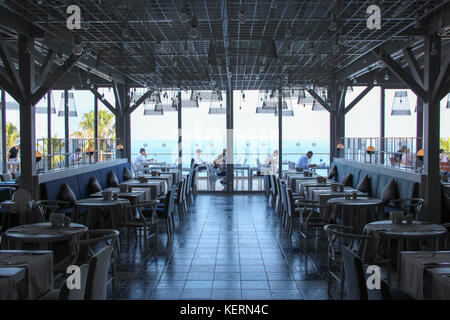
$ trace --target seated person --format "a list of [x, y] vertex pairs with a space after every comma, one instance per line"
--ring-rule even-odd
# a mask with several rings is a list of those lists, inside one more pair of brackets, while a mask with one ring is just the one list
[[402, 162], [402, 158], [407, 149], [407, 147], [406, 146], [402, 146], [400, 150], [399, 150], [394, 153], [393, 157], [390, 157], [390, 161], [392, 165], [396, 164], [400, 164]]
[[309, 162], [313, 155], [313, 151], [309, 151], [299, 159], [297, 164], [295, 168], [299, 168], [303, 170], [307, 170], [316, 166], [315, 164], [310, 164]]
[[11, 147], [8, 153], [8, 165], [9, 163], [12, 167], [12, 171], [10, 172], [16, 172], [20, 171], [20, 161], [18, 155], [20, 150], [20, 146], [18, 145], [13, 145], [15, 146]]
[[81, 163], [82, 159], [81, 149], [80, 148], [76, 148], [74, 153], [71, 155], [70, 160], [70, 166], [72, 166], [77, 165]]
[[[146, 164], [151, 161], [154, 161], [154, 159], [151, 159], [147, 160], [146, 148], [141, 148], [138, 156], [135, 160], [133, 164], [136, 170], [139, 170], [140, 168], [147, 167]], [[145, 171], [144, 173], [146, 173]]]
[[223, 153], [217, 156], [215, 160], [214, 158], [213, 165], [214, 163], [214, 168], [216, 168], [218, 177], [219, 176], [224, 177], [220, 182], [225, 188], [226, 184], [226, 149], [223, 149]]
[[440, 155], [440, 162], [448, 162], [448, 156], [446, 154], [444, 149], [440, 149], [439, 151]]
[[270, 169], [273, 173], [271, 174], [275, 174], [278, 170], [279, 160], [279, 154], [278, 150], [274, 150], [271, 156], [267, 157], [266, 162], [266, 163], [270, 168]]
[[197, 170], [201, 171], [206, 169], [206, 165], [205, 167], [206, 162], [202, 160], [200, 156], [202, 152], [202, 150], [201, 149], [197, 149], [196, 152], [196, 154], [194, 158], [194, 168], [197, 167], [199, 167], [199, 169]]

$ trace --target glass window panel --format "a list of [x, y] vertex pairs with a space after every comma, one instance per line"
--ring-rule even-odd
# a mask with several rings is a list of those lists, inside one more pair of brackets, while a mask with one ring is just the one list
[[[214, 108], [217, 103], [212, 103], [208, 96], [211, 96], [211, 91], [201, 91], [198, 104], [199, 108], [182, 108], [182, 113], [183, 137], [182, 141], [183, 155], [183, 167], [190, 167], [191, 160], [195, 157], [197, 148], [201, 150], [200, 159], [208, 163], [212, 163], [215, 158], [227, 147], [226, 136], [226, 114], [222, 113], [214, 114], [209, 114], [210, 106]], [[208, 170], [203, 169], [198, 173], [197, 184], [197, 189], [200, 191], [210, 190], [211, 191], [218, 191], [223, 189], [223, 185], [219, 182], [224, 178], [217, 178], [215, 174], [211, 174], [208, 181]], [[220, 109], [220, 103], [226, 108], [226, 94], [222, 91], [222, 101], [218, 103]]]

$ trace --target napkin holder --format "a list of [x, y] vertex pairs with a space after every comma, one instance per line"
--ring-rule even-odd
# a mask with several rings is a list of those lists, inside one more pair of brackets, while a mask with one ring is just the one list
[[305, 177], [312, 177], [312, 172], [310, 171], [303, 171], [304, 178]]
[[143, 177], [139, 177], [138, 180], [140, 183], [146, 183], [148, 181], [147, 178]]
[[70, 227], [71, 219], [69, 216], [66, 216], [63, 220], [64, 227]]
[[327, 179], [324, 177], [319, 176], [319, 177], [316, 178], [317, 183], [321, 184], [325, 184]]
[[64, 225], [65, 214], [63, 213], [52, 213], [51, 215], [50, 213], [49, 219], [52, 227], [60, 227]]
[[339, 188], [339, 184], [336, 183], [332, 183], [330, 186], [330, 188], [332, 192], [337, 192]]
[[123, 193], [127, 192], [128, 188], [128, 186], [126, 185], [120, 185], [119, 187], [119, 191]]
[[102, 191], [102, 194], [103, 200], [111, 200], [112, 198], [112, 192], [110, 191]]
[[404, 212], [402, 211], [394, 211], [390, 213], [390, 220], [391, 220], [393, 224], [402, 224], [402, 223], [404, 216]]
[[351, 194], [351, 196], [353, 200], [356, 200], [358, 196], [358, 192], [357, 191], [353, 191]]

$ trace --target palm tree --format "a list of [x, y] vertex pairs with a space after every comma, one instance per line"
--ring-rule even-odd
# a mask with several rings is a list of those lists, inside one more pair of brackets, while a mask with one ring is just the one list
[[8, 121], [6, 128], [6, 133], [7, 141], [6, 139], [7, 145], [7, 150], [11, 150], [9, 149], [17, 144], [18, 137], [19, 138], [20, 137], [20, 133], [15, 125], [9, 122]]
[[450, 139], [449, 137], [446, 141], [444, 138], [440, 138], [440, 144], [442, 149], [444, 149], [444, 151], [449, 152], [450, 152]]
[[[78, 130], [70, 136], [79, 139], [86, 139], [86, 142], [84, 144], [84, 148], [86, 151], [90, 147], [95, 147], [95, 140], [94, 142], [95, 135], [95, 115], [93, 111], [83, 114], [83, 120], [79, 123]], [[98, 138], [104, 140], [111, 139], [115, 139], [115, 123], [112, 122], [116, 119], [115, 118], [114, 114], [105, 110], [98, 110]], [[111, 149], [106, 140], [104, 143], [100, 143], [99, 148], [103, 150]], [[100, 159], [101, 161], [104, 159]]]
[[[105, 110], [98, 110], [98, 139], [115, 139], [115, 124], [112, 123], [115, 116], [111, 113]], [[95, 133], [95, 115], [93, 110], [91, 112], [83, 114], [83, 121], [80, 122], [78, 128], [79, 131], [74, 132], [72, 135], [73, 137], [85, 139], [94, 139]]]

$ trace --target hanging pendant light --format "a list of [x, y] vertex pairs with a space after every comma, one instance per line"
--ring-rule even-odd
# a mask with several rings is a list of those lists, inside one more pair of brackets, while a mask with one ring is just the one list
[[44, 96], [45, 106], [41, 105], [37, 105], [35, 108], [35, 113], [40, 114], [47, 114], [48, 110], [47, 101], [47, 97], [50, 97], [50, 105], [51, 103], [50, 112], [52, 114], [56, 114], [56, 109], [54, 101], [52, 92], [48, 93], [50, 94]]
[[165, 91], [161, 96], [161, 102], [155, 106], [155, 111], [166, 111], [168, 112], [177, 111], [178, 100], [177, 93], [174, 91]]
[[164, 115], [163, 109], [159, 111], [155, 110], [156, 104], [153, 103], [149, 103], [151, 102], [147, 100], [143, 102], [144, 108], [144, 116], [161, 115], [161, 116]]
[[403, 91], [396, 91], [394, 95], [393, 103], [392, 105], [391, 116], [407, 116], [411, 115], [407, 91], [405, 90], [401, 90]]
[[216, 90], [211, 93], [211, 97], [209, 110], [208, 114], [226, 114], [226, 101], [223, 100], [223, 96], [221, 91], [220, 90]]
[[181, 107], [184, 108], [197, 108], [199, 107], [197, 98], [194, 94], [194, 91], [190, 90], [182, 90], [181, 93]]
[[[68, 92], [68, 117], [77, 117], [77, 111], [73, 92]], [[58, 115], [60, 117], [64, 117], [65, 115], [65, 99], [64, 92], [61, 93], [60, 105]]]
[[270, 90], [266, 90], [264, 91], [260, 91], [259, 94], [257, 104], [256, 113], [259, 114], [271, 114], [269, 113], [275, 114], [278, 103], [275, 92], [274, 91], [276, 90], [268, 91]]

